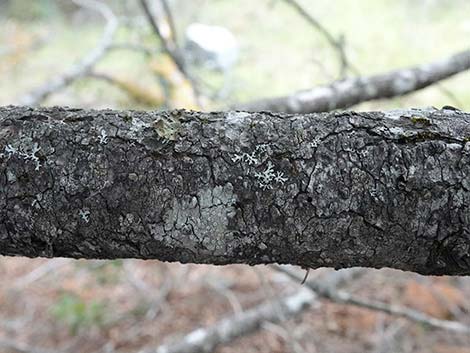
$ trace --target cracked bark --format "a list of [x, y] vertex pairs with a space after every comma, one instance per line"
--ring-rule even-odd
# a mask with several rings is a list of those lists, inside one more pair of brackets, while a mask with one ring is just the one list
[[199, 113], [186, 111], [152, 112], [71, 109], [62, 107], [34, 108], [9, 106], [0, 109], [0, 254], [34, 257], [111, 258], [136, 258], [211, 264], [243, 263], [248, 264], [286, 263], [315, 268], [324, 266], [339, 268], [358, 266], [378, 268], [388, 267], [421, 273], [459, 275], [470, 274], [470, 115], [456, 110], [417, 109], [401, 111], [357, 113], [351, 112], [298, 115], [234, 112]]

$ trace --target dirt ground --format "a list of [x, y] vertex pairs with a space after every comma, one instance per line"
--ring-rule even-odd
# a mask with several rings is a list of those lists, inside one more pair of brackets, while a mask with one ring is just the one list
[[[32, 352], [136, 352], [145, 347], [153, 347], [174, 341], [194, 329], [215, 324], [219, 320], [271, 298], [294, 292], [300, 286], [267, 266], [253, 267], [236, 265], [223, 267], [196, 265], [167, 264], [156, 261], [81, 261], [62, 259], [55, 260], [11, 258], [0, 259], [0, 341], [13, 343], [8, 349], [5, 345], [0, 352]], [[219, 353], [252, 352], [342, 352], [346, 353], [383, 352], [464, 353], [470, 350], [470, 336], [434, 329], [399, 318], [361, 308], [337, 304], [322, 299], [310, 309], [293, 319], [279, 324], [264, 324], [261, 329], [218, 349]], [[362, 297], [409, 306], [439, 318], [470, 323], [468, 312], [470, 305], [470, 280], [465, 278], [423, 277], [413, 274], [385, 269], [381, 270], [368, 270], [360, 278], [346, 284], [345, 289]], [[310, 279], [319, 278], [332, 270], [319, 269], [310, 273]]]

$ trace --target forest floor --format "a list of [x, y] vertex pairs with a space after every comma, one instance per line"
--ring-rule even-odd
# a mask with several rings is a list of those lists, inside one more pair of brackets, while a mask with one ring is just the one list
[[[2, 258], [0, 262], [0, 342], [7, 340], [32, 347], [30, 353], [43, 350], [49, 352], [136, 352], [145, 347], [156, 347], [164, 343], [170, 343], [197, 328], [213, 325], [221, 319], [270, 299], [278, 298], [299, 289], [299, 284], [266, 266], [253, 267], [238, 265], [221, 267], [201, 265], [182, 265], [140, 260], [94, 261], [59, 259], [50, 260], [40, 259]], [[323, 352], [362, 353], [366, 352], [461, 353], [468, 352], [470, 336], [438, 330], [400, 318], [358, 307], [339, 304], [320, 298], [315, 305], [293, 319], [277, 324], [265, 324], [261, 329], [218, 349], [217, 353]], [[405, 305], [442, 319], [454, 320], [469, 324], [470, 296], [470, 280], [465, 278], [427, 277], [394, 270], [367, 270], [360, 278], [346, 284], [345, 289], [365, 299], [381, 300], [393, 304]], [[320, 278], [332, 270], [323, 269], [310, 272], [309, 279]]]

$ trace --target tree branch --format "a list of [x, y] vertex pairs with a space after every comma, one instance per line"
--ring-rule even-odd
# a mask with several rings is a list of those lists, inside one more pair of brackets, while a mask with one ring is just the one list
[[203, 113], [180, 110], [168, 112], [148, 112], [54, 108], [3, 107], [0, 113], [0, 255], [87, 258], [138, 258], [197, 263], [224, 264], [235, 263], [256, 264], [279, 263], [300, 265], [306, 268], [329, 267], [389, 267], [427, 274], [470, 275], [470, 142], [470, 115], [457, 110], [416, 109], [401, 111], [360, 113], [350, 112], [292, 116], [283, 114], [230, 112]]
[[341, 39], [337, 39], [316, 19], [311, 15], [302, 7], [298, 1], [294, 0], [284, 0], [286, 4], [290, 5], [294, 9], [312, 26], [321, 34], [322, 34], [331, 46], [337, 52], [340, 63], [340, 79], [344, 78], [348, 69], [355, 74], [358, 75], [359, 71], [350, 63], [345, 52], [344, 48], [344, 44]]
[[307, 113], [327, 111], [347, 108], [359, 103], [379, 99], [390, 98], [407, 94], [424, 88], [469, 69], [470, 65], [470, 49], [454, 55], [448, 58], [431, 63], [393, 71], [383, 74], [364, 77], [349, 78], [342, 80], [336, 81], [328, 85], [316, 87], [311, 89], [298, 92], [282, 97], [262, 99], [237, 105], [236, 109], [251, 111], [267, 111], [291, 113]]
[[[309, 281], [304, 284], [319, 296], [330, 300], [337, 303], [351, 305], [368, 309], [408, 319], [408, 320], [427, 325], [434, 328], [457, 332], [466, 334], [470, 334], [470, 326], [456, 321], [444, 320], [433, 317], [417, 310], [399, 305], [390, 304], [375, 300], [362, 299], [345, 291], [338, 290], [330, 286], [326, 286], [320, 282]], [[295, 273], [280, 266], [272, 265], [275, 269], [287, 275], [298, 282], [302, 281], [302, 276]]]
[[156, 349], [152, 349], [144, 350], [145, 353], [208, 353], [213, 352], [216, 347], [230, 342], [240, 337], [258, 330], [264, 322], [278, 322], [292, 317], [302, 312], [314, 302], [315, 296], [312, 291], [304, 288], [291, 295], [278, 300], [269, 301], [254, 308], [232, 316], [218, 322], [214, 325], [207, 328], [200, 328], [193, 331], [176, 342], [171, 344], [161, 346]]
[[[224, 319], [209, 327], [196, 329], [173, 343], [162, 345], [155, 349], [148, 349], [143, 351], [143, 353], [177, 353], [181, 352], [188, 353], [208, 353], [212, 352], [219, 346], [230, 343], [236, 339], [248, 334], [252, 334], [263, 327], [267, 323], [277, 323], [285, 321], [306, 311], [316, 303], [316, 295], [313, 291], [302, 288], [294, 294], [287, 295], [279, 299], [272, 300], [268, 300], [250, 309], [233, 315]], [[332, 288], [340, 286], [358, 275], [360, 271], [354, 270], [348, 271], [338, 271], [332, 272], [320, 281], [324, 285]]]
[[[200, 94], [198, 85], [194, 78], [189, 71], [185, 62], [185, 60], [176, 40], [176, 32], [172, 31], [173, 41], [170, 41], [165, 38], [162, 33], [159, 26], [148, 5], [147, 0], [140, 0], [140, 4], [149, 23], [162, 45], [164, 50], [176, 65], [178, 69], [188, 81], [195, 95], [196, 100], [200, 107]], [[165, 1], [161, 0], [163, 8], [170, 23], [170, 29], [174, 31], [175, 27], [173, 22], [173, 18], [169, 6]]]
[[75, 65], [65, 72], [48, 81], [41, 86], [35, 89], [19, 99], [20, 104], [33, 106], [38, 105], [51, 95], [63, 89], [79, 78], [85, 76], [107, 52], [110, 48], [116, 31], [118, 26], [118, 22], [115, 16], [109, 7], [104, 3], [93, 0], [73, 0], [79, 5], [98, 12], [106, 19], [107, 23], [101, 39], [97, 46], [84, 57]]

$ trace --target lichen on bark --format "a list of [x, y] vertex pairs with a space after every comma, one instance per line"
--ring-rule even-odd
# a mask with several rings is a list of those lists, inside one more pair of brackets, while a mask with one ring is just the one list
[[[0, 254], [7, 255], [86, 258], [136, 258], [212, 264], [245, 263], [287, 263], [310, 267], [390, 267], [427, 274], [470, 274], [469, 200], [470, 196], [470, 115], [459, 111], [427, 109], [359, 113], [345, 112], [299, 115], [238, 112], [199, 113], [190, 111], [150, 112], [75, 109], [61, 107], [35, 108], [9, 106], [0, 108]], [[177, 128], [165, 134], [167, 123], [177, 121]]]

